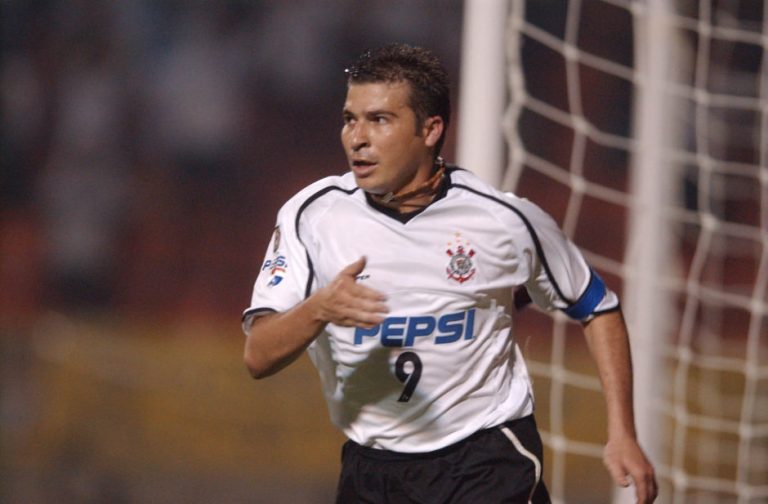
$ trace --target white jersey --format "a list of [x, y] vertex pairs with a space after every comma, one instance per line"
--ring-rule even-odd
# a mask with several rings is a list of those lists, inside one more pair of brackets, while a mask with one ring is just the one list
[[492, 188], [467, 171], [449, 166], [443, 188], [429, 207], [403, 216], [374, 204], [356, 184], [352, 173], [325, 178], [303, 189], [283, 206], [245, 317], [288, 310], [328, 283], [344, 268], [364, 255], [368, 261], [357, 281], [386, 295], [389, 311], [384, 322], [371, 330], [330, 324], [307, 349], [319, 373], [332, 420], [351, 440], [365, 446], [403, 452], [429, 452], [464, 439], [476, 431], [533, 413], [531, 382], [513, 333], [514, 289], [524, 286], [537, 305], [547, 310], [560, 309], [579, 321], [618, 307], [618, 301], [549, 216], [531, 202]]

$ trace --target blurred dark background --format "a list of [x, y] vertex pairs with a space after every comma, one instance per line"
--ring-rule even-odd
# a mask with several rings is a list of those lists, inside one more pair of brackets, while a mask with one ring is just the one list
[[457, 82], [462, 8], [460, 0], [420, 1], [170, 1], [138, 0], [129, 2], [13, 0], [2, 3], [2, 213], [4, 257], [15, 255], [17, 264], [3, 266], [3, 316], [12, 318], [42, 309], [87, 310], [106, 309], [127, 315], [178, 316], [206, 314], [236, 318], [247, 303], [249, 290], [280, 204], [298, 188], [319, 177], [345, 170], [338, 136], [345, 86], [343, 69], [360, 51], [396, 40], [430, 47], [443, 59]]
[[[132, 0], [124, 3], [89, 0], [4, 0], [0, 5], [2, 131], [0, 185], [0, 503], [157, 502], [330, 502], [333, 496], [341, 436], [330, 427], [316, 376], [305, 357], [288, 372], [255, 384], [242, 366], [242, 334], [239, 326], [280, 205], [299, 188], [318, 178], [346, 170], [338, 138], [345, 87], [344, 66], [365, 49], [395, 41], [427, 46], [446, 62], [457, 92], [462, 13], [460, 0], [261, 0]], [[453, 159], [455, 127], [445, 148], [446, 158]]]

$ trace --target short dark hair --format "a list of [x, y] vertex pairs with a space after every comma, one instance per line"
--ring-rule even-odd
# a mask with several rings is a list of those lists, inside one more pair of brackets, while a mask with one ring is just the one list
[[348, 84], [378, 83], [383, 82], [387, 83], [406, 82], [410, 84], [410, 95], [409, 104], [415, 114], [419, 125], [431, 116], [439, 116], [443, 119], [444, 131], [436, 146], [435, 155], [439, 154], [445, 139], [451, 113], [450, 96], [450, 85], [447, 71], [438, 58], [429, 50], [404, 44], [391, 44], [373, 50], [369, 50], [360, 55], [354, 63], [345, 70], [348, 76]]

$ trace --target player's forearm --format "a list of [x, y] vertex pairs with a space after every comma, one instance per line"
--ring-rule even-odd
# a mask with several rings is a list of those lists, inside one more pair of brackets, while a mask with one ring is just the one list
[[311, 298], [286, 312], [276, 313], [257, 318], [246, 332], [246, 340], [244, 352], [244, 361], [249, 371], [254, 378], [263, 378], [276, 373], [298, 358], [305, 349], [320, 333], [325, 325], [324, 321], [318, 320], [315, 315], [316, 310]]
[[605, 398], [608, 420], [608, 435], [609, 439], [628, 436], [634, 439], [636, 435], [634, 420], [632, 370], [630, 349], [627, 331], [621, 312], [613, 312], [600, 315], [588, 323], [584, 329], [585, 335], [592, 355], [597, 366]]

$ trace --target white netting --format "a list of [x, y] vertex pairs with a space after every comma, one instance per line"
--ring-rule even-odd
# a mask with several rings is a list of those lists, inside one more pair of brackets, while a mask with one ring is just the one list
[[[535, 201], [555, 216], [615, 291], [625, 291], [625, 310], [632, 335], [640, 392], [636, 402], [643, 441], [654, 458], [661, 487], [660, 502], [747, 503], [768, 502], [768, 168], [768, 2], [571, 0], [566, 2], [512, 0], [507, 34], [509, 102], [505, 123], [510, 159], [503, 186]], [[522, 316], [520, 333], [547, 331], [549, 338], [534, 336], [525, 343], [537, 392], [539, 421], [547, 447], [548, 483], [555, 502], [606, 501], [611, 483], [600, 465], [604, 423], [594, 411], [599, 385], [593, 368], [584, 363], [578, 328], [561, 318], [530, 312]], [[650, 214], [652, 228], [635, 225]]]

